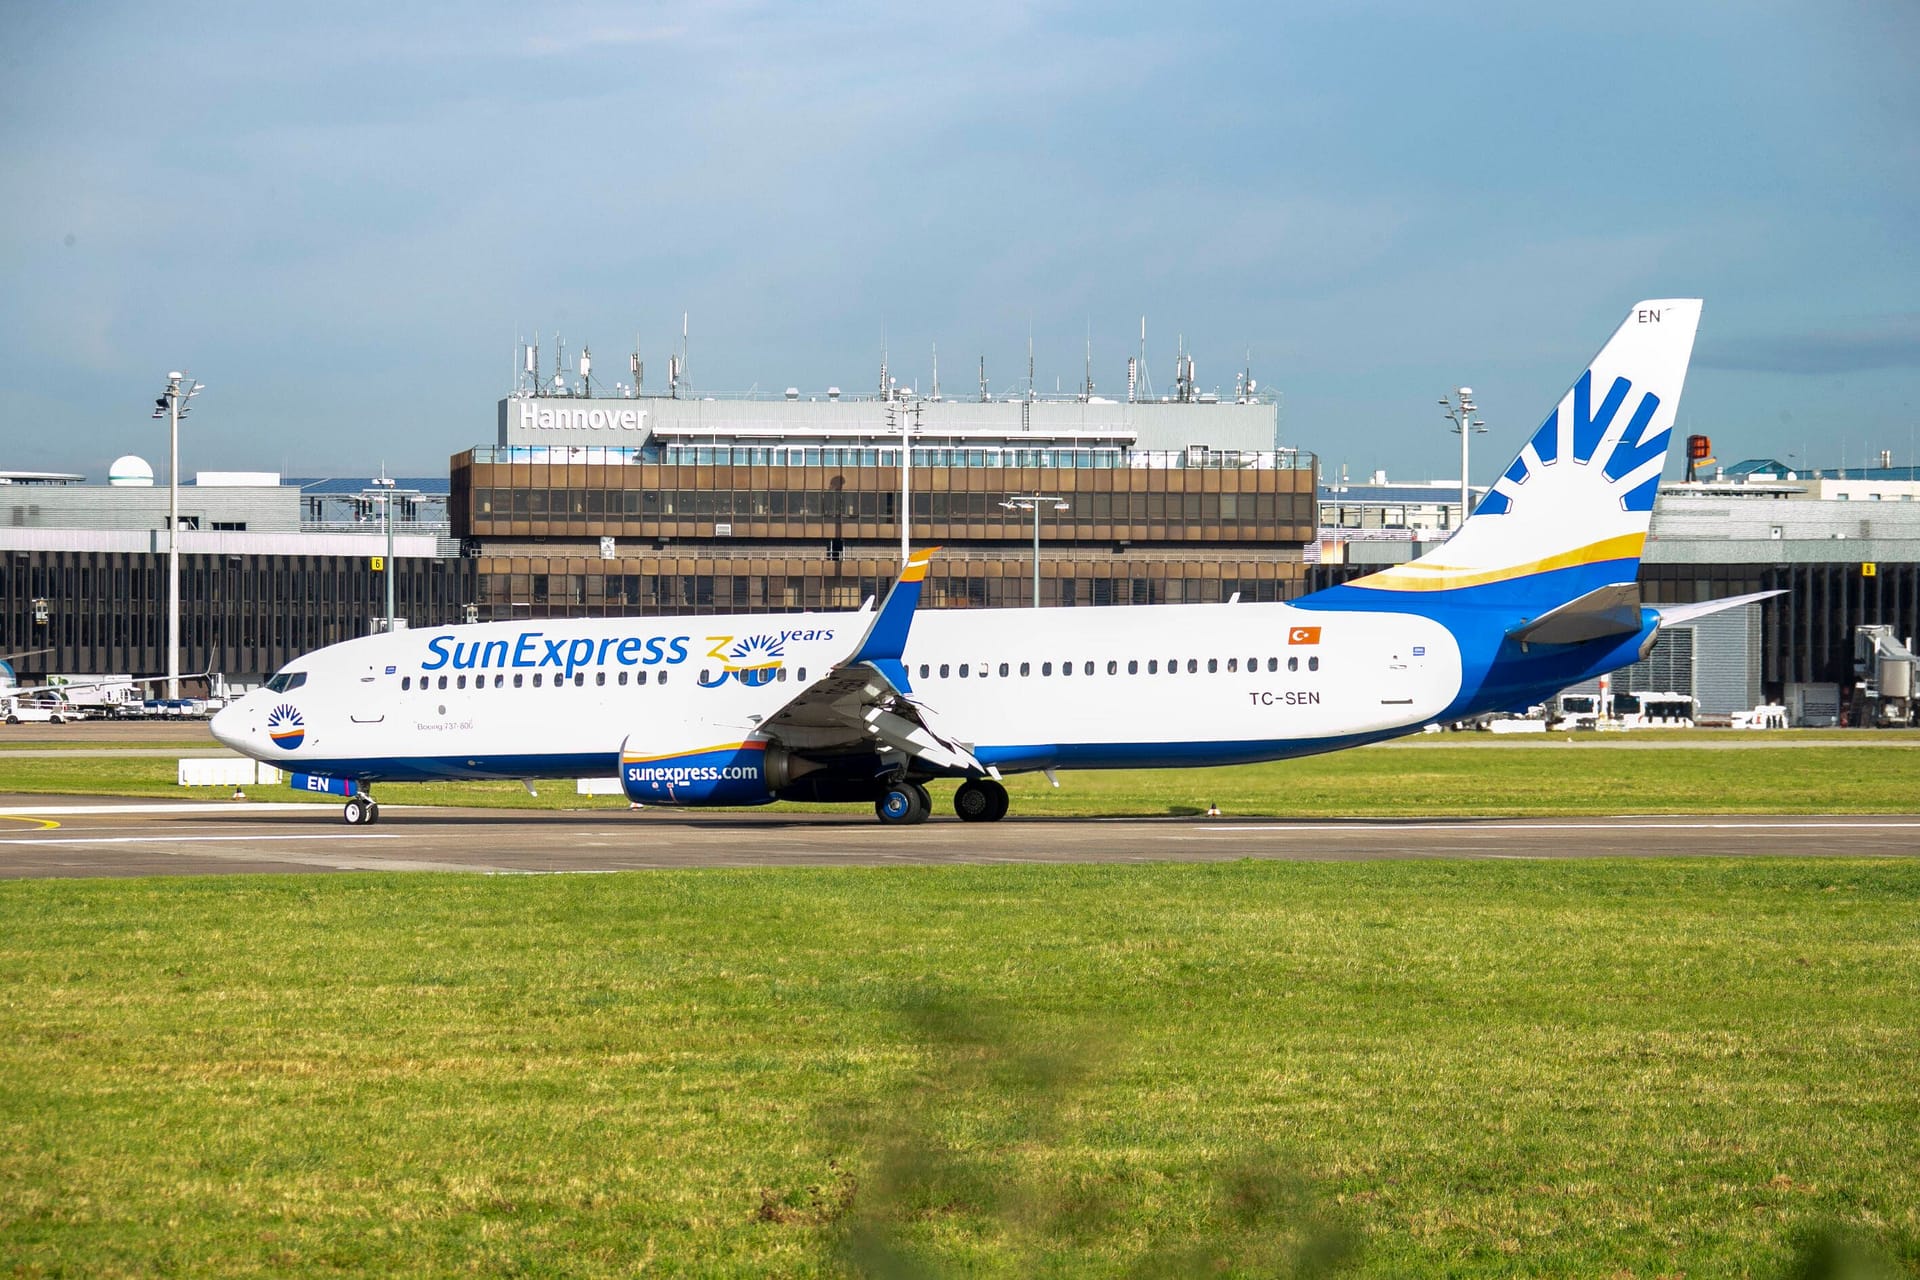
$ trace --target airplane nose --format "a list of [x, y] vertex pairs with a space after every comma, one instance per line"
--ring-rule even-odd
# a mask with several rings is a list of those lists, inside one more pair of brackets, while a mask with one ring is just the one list
[[211, 732], [217, 741], [233, 749], [244, 751], [247, 745], [247, 733], [246, 718], [249, 713], [242, 705], [236, 704], [225, 708], [215, 714], [210, 723]]

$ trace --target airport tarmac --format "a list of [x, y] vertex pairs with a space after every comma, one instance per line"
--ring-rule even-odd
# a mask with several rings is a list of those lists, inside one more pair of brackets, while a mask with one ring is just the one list
[[390, 870], [496, 873], [592, 873], [680, 867], [939, 865], [952, 863], [1210, 861], [1252, 858], [1284, 860], [1481, 859], [1680, 856], [1914, 856], [1920, 852], [1920, 816], [1642, 816], [1618, 818], [1261, 820], [1186, 818], [1109, 820], [1011, 819], [995, 824], [965, 824], [948, 817], [910, 828], [883, 827], [867, 815], [764, 813], [701, 814], [661, 810], [564, 812], [385, 807], [379, 825], [347, 829], [332, 806], [290, 803], [123, 800], [104, 798], [0, 796], [0, 879]]

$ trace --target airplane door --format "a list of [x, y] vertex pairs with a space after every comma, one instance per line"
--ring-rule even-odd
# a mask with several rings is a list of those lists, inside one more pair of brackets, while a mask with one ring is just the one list
[[1379, 701], [1383, 712], [1390, 715], [1402, 709], [1411, 717], [1421, 682], [1421, 672], [1424, 667], [1424, 647], [1414, 645], [1409, 639], [1401, 638], [1391, 642], [1384, 653], [1385, 669], [1379, 684]]
[[379, 668], [369, 663], [361, 673], [349, 698], [349, 716], [353, 723], [363, 725], [383, 723], [386, 715], [386, 706], [379, 687]]

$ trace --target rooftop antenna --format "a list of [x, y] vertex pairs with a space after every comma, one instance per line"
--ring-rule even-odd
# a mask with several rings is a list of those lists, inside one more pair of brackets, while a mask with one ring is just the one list
[[1034, 341], [1031, 317], [1030, 319], [1028, 374], [1028, 387], [1027, 398], [1030, 403], [1036, 398], [1035, 384]]
[[690, 363], [690, 313], [683, 311], [682, 338], [682, 348], [679, 374], [681, 382], [688, 382], [688, 367]]
[[555, 371], [552, 384], [554, 393], [560, 395], [566, 394], [564, 379], [564, 371], [566, 364], [564, 341], [563, 337], [556, 332], [556, 348]]
[[531, 390], [534, 395], [539, 395], [542, 390], [540, 376], [539, 353], [539, 337], [537, 329], [533, 337], [533, 341], [528, 350], [527, 361], [528, 371], [531, 376]]
[[630, 373], [633, 379], [631, 394], [636, 398], [640, 395], [644, 376], [644, 364], [640, 356], [638, 335], [636, 334], [634, 348], [630, 354], [629, 365]]
[[1140, 349], [1139, 356], [1140, 398], [1144, 400], [1152, 400], [1153, 390], [1147, 356], [1147, 319], [1143, 314], [1140, 324]]
[[1083, 393], [1082, 398], [1083, 402], [1091, 402], [1094, 392], [1094, 384], [1091, 372], [1091, 351], [1090, 318], [1087, 323], [1085, 358], [1085, 372]]
[[579, 359], [579, 373], [581, 381], [581, 395], [591, 398], [591, 362], [590, 345], [583, 347], [582, 353]]
[[984, 403], [990, 400], [985, 364], [984, 355], [979, 358], [979, 400]]
[[889, 380], [889, 351], [887, 339], [883, 330], [883, 346], [879, 380], [879, 388], [880, 398], [884, 401], [891, 400]]
[[936, 402], [940, 400], [937, 342], [933, 342], [932, 347], [932, 370], [931, 399]]

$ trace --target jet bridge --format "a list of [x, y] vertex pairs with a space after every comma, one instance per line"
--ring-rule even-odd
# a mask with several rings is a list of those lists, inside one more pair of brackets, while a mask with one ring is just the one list
[[1891, 625], [1870, 624], [1858, 626], [1855, 633], [1853, 723], [1862, 726], [1905, 727], [1914, 724], [1916, 665], [1920, 663], [1914, 652], [1911, 636], [1903, 641], [1896, 636]]

